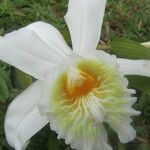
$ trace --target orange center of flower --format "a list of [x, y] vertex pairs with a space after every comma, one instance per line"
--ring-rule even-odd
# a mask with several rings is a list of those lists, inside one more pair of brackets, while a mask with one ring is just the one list
[[65, 84], [64, 89], [67, 96], [67, 100], [68, 99], [74, 102], [76, 99], [82, 96], [86, 96], [90, 91], [96, 87], [97, 87], [98, 83], [97, 78], [93, 75], [88, 74], [87, 72], [82, 72], [84, 71], [79, 70], [77, 74], [76, 73], [75, 71], [73, 75], [75, 75], [75, 76], [71, 78], [70, 76], [67, 76], [66, 81], [64, 82]]

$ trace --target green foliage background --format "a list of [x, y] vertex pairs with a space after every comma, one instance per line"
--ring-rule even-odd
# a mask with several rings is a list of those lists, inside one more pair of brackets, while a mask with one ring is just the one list
[[[150, 41], [150, 0], [108, 0], [103, 27], [102, 35], [100, 43], [98, 47], [116, 55], [121, 57], [138, 59], [141, 58], [150, 59], [150, 49], [147, 49], [141, 46], [137, 43], [133, 41], [139, 42]], [[53, 25], [59, 29], [64, 36], [68, 43], [71, 44], [70, 40], [70, 36], [65, 22], [63, 17], [66, 12], [68, 0], [0, 0], [0, 35], [3, 35], [7, 33], [20, 28], [32, 22], [40, 20], [47, 22]], [[133, 142], [126, 144], [121, 144], [118, 139], [115, 133], [108, 127], [109, 137], [109, 141], [112, 146], [114, 150], [150, 150], [150, 78], [137, 77], [129, 76], [130, 86], [137, 90], [138, 102], [133, 106], [142, 112], [142, 116], [134, 118], [133, 126], [134, 126], [137, 132], [137, 138]], [[30, 76], [5, 63], [1, 62], [0, 65], [0, 150], [9, 150], [13, 149], [7, 144], [5, 137], [4, 130], [4, 120], [6, 111], [9, 104], [13, 99], [16, 96], [20, 93], [32, 83], [35, 80]], [[33, 137], [27, 149], [30, 150], [72, 150], [69, 146], [65, 144], [63, 140], [57, 140], [57, 134], [51, 131], [48, 125]]]

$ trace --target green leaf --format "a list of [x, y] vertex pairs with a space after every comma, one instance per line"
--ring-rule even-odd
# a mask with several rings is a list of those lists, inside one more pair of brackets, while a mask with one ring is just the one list
[[11, 80], [8, 74], [9, 73], [5, 73], [7, 72], [1, 68], [0, 69], [0, 74], [2, 78], [3, 78], [7, 85], [9, 89], [10, 87], [11, 89], [12, 85]]
[[3, 123], [4, 125], [4, 119], [5, 113], [0, 106], [0, 123], [1, 121], [0, 128], [0, 135], [4, 134], [4, 128]]
[[9, 90], [12, 86], [10, 78], [6, 71], [0, 67], [0, 102], [4, 103], [8, 98], [9, 96]]
[[72, 150], [70, 149], [72, 148], [68, 147], [64, 150]]
[[17, 69], [14, 69], [13, 72], [13, 85], [22, 89], [24, 89], [28, 87], [32, 82], [32, 77], [29, 75], [28, 75], [25, 73]]
[[136, 149], [139, 150], [150, 150], [150, 146], [147, 144], [140, 144], [140, 146]]
[[[141, 96], [138, 100], [137, 106], [138, 110], [140, 110], [141, 111], [143, 116], [144, 116], [145, 120], [145, 124], [147, 121], [149, 124], [150, 118], [150, 95], [144, 93], [143, 92]], [[146, 126], [140, 126], [140, 131], [138, 128], [137, 132], [138, 130], [138, 134], [139, 132], [141, 136], [144, 132], [144, 127], [146, 130]]]
[[141, 90], [143, 91], [149, 95], [150, 95], [150, 78], [146, 77], [136, 76], [127, 76], [128, 80], [129, 80], [130, 86]]
[[61, 30], [61, 34], [62, 34], [65, 40], [65, 42], [66, 40], [68, 44], [71, 44], [71, 39], [70, 34], [68, 30]]
[[6, 101], [9, 96], [9, 90], [7, 85], [5, 81], [1, 75], [0, 76], [0, 102], [2, 102], [2, 103]]
[[59, 150], [59, 146], [60, 146], [58, 141], [57, 138], [56, 134], [53, 132], [52, 131], [49, 137], [49, 144], [48, 149], [51, 150]]
[[0, 150], [3, 150], [3, 143], [2, 145], [3, 138], [4, 137], [0, 136]]
[[118, 146], [118, 150], [126, 150], [126, 145], [124, 144], [119, 143]]
[[0, 35], [4, 34], [4, 28], [0, 28]]
[[150, 59], [150, 49], [143, 46], [139, 43], [128, 39], [122, 38], [117, 38], [113, 40], [110, 43], [110, 47], [111, 53], [116, 55], [121, 58], [136, 59]]
[[5, 69], [10, 66], [10, 65], [0, 60], [0, 68]]

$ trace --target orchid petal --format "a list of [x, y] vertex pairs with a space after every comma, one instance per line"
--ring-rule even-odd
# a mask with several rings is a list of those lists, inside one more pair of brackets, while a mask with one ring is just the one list
[[31, 24], [26, 27], [26, 28], [31, 30], [35, 32], [41, 39], [42, 40], [45, 42], [50, 49], [50, 51], [51, 51], [59, 56], [63, 56], [71, 53], [71, 49], [69, 47], [66, 43], [63, 37], [57, 29], [51, 25], [47, 23], [40, 21], [38, 22], [36, 22]]
[[150, 60], [136, 60], [122, 59], [118, 59], [118, 62], [120, 66], [120, 71], [124, 73], [126, 75], [134, 75], [145, 76], [150, 77]]
[[136, 132], [130, 124], [132, 120], [130, 117], [125, 117], [127, 116], [121, 117], [123, 119], [118, 119], [116, 116], [118, 115], [114, 116], [114, 118], [112, 118], [110, 117], [108, 122], [111, 128], [118, 133], [118, 136], [120, 140], [122, 143], [126, 143], [133, 140], [136, 136]]
[[52, 26], [46, 23], [42, 22], [37, 22], [32, 24], [31, 24], [26, 27], [16, 31], [10, 33], [6, 35], [0, 39], [0, 59], [5, 62], [10, 64], [31, 75], [38, 79], [43, 79], [48, 73], [53, 65], [58, 62], [71, 52], [70, 48], [68, 47], [60, 33]]
[[70, 0], [69, 2], [68, 11], [65, 17], [66, 21], [70, 31], [72, 40], [73, 48], [74, 51], [90, 51], [95, 50], [99, 41], [102, 24], [106, 4], [106, 0]]
[[[9, 34], [0, 39], [0, 59], [5, 62], [10, 64], [27, 73], [38, 79], [44, 79], [46, 75], [47, 75], [54, 63], [58, 62], [59, 59], [60, 58], [52, 53], [49, 53], [49, 49], [34, 32], [26, 29], [22, 29], [13, 32]], [[51, 58], [51, 62], [50, 60]]]
[[37, 102], [40, 96], [41, 90], [41, 82], [39, 81], [37, 81], [34, 83], [22, 93], [17, 97], [15, 99], [10, 105], [6, 114], [5, 123], [5, 132], [8, 143], [17, 150], [21, 150], [24, 147], [26, 147], [26, 145], [29, 139], [37, 132], [48, 123], [47, 119], [44, 117], [40, 116], [40, 115], [37, 108]]

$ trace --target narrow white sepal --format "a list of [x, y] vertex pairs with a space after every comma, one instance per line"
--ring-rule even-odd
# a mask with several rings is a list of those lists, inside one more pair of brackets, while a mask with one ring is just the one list
[[98, 43], [100, 38], [101, 30], [104, 14], [106, 4], [106, 0], [69, 0], [68, 11], [65, 17], [65, 19], [69, 28], [71, 34], [73, 49], [75, 51], [92, 51], [96, 49]]
[[118, 62], [120, 67], [120, 71], [125, 75], [136, 75], [150, 77], [150, 60], [136, 60], [122, 59], [118, 59]]
[[33, 84], [22, 93], [18, 96], [15, 99], [9, 106], [6, 114], [5, 123], [5, 132], [6, 138], [8, 142], [11, 146], [17, 150], [21, 150], [24, 149], [27, 145], [28, 140], [43, 127], [48, 123], [47, 118], [40, 115], [40, 114], [37, 108], [37, 102], [39, 99], [41, 91], [41, 81], [37, 81]]

